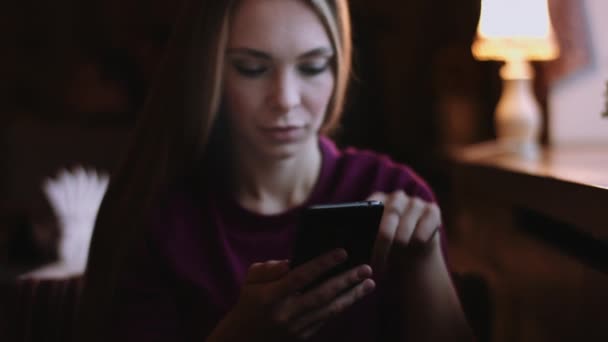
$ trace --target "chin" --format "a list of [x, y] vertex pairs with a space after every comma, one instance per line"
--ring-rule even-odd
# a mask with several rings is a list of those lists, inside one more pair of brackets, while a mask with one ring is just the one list
[[314, 137], [307, 137], [306, 139], [285, 143], [270, 143], [266, 142], [257, 146], [258, 153], [265, 159], [274, 160], [285, 160], [290, 159], [302, 154], [306, 154], [306, 149], [311, 145], [311, 141]]
[[317, 135], [311, 132], [308, 132], [296, 139], [286, 141], [282, 141], [271, 139], [262, 135], [251, 135], [247, 138], [243, 137], [241, 144], [240, 152], [257, 156], [259, 159], [267, 161], [276, 161], [291, 159], [303, 154], [307, 154], [307, 149], [311, 148], [311, 146], [317, 146]]
[[299, 154], [301, 154], [303, 150], [304, 144], [300, 143], [301, 144], [292, 143], [290, 144], [284, 144], [271, 146], [267, 146], [266, 148], [260, 150], [260, 154], [270, 159], [281, 160], [286, 160], [295, 157]]

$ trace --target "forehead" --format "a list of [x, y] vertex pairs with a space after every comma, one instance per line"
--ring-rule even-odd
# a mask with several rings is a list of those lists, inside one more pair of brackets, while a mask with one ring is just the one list
[[235, 9], [231, 20], [229, 40], [229, 47], [244, 47], [257, 49], [268, 52], [280, 54], [299, 53], [321, 47], [331, 47], [331, 41], [320, 18], [311, 6], [301, 0], [241, 0]]

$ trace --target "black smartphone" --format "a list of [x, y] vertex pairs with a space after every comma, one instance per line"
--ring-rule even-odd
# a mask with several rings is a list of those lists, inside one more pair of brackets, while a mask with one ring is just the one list
[[296, 233], [293, 254], [290, 264], [292, 269], [336, 248], [345, 248], [349, 258], [343, 263], [326, 273], [307, 288], [313, 287], [333, 276], [360, 265], [370, 263], [372, 251], [377, 234], [384, 207], [381, 201], [361, 201], [355, 202], [313, 206], [305, 209], [300, 218]]

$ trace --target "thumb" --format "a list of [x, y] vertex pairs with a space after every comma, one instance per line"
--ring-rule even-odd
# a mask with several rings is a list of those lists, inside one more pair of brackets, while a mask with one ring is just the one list
[[248, 271], [246, 279], [246, 283], [250, 284], [271, 282], [276, 281], [280, 279], [289, 272], [289, 260], [272, 260], [260, 263], [255, 263], [251, 265]]

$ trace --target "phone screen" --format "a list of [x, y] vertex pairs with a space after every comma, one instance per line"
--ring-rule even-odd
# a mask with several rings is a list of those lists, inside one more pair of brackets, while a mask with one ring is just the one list
[[384, 207], [380, 201], [362, 201], [354, 202], [313, 206], [306, 209], [301, 216], [297, 229], [293, 256], [290, 265], [294, 268], [336, 248], [343, 248], [347, 251], [348, 259], [343, 263], [321, 277], [313, 286], [331, 277], [360, 265], [370, 263], [373, 246], [376, 238]]

